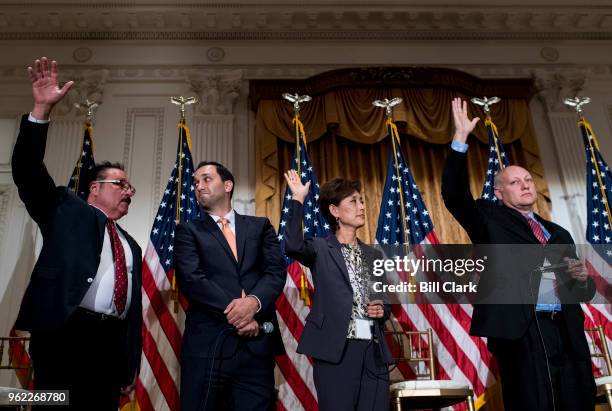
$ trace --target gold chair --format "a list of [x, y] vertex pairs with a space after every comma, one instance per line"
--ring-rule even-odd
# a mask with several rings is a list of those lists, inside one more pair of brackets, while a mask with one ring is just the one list
[[[593, 358], [603, 358], [606, 368], [606, 373], [595, 379], [597, 390], [597, 396], [598, 402], [604, 403], [606, 399], [611, 410], [612, 408], [612, 363], [606, 337], [602, 326], [600, 325], [593, 328], [586, 328], [585, 330], [591, 337], [590, 351]], [[601, 343], [602, 347], [600, 349], [595, 342], [598, 339]]]
[[[450, 380], [436, 380], [436, 376], [433, 349], [433, 336], [432, 329], [425, 331], [386, 331], [387, 335], [399, 336], [402, 342], [400, 346], [401, 352], [397, 353], [398, 349], [392, 348], [395, 360], [400, 362], [421, 364], [416, 380], [392, 381], [390, 388], [393, 407], [395, 411], [402, 411], [402, 409], [443, 408], [466, 401], [469, 411], [474, 411], [473, 392], [469, 385]], [[426, 340], [426, 346], [422, 343]]]
[[[32, 375], [32, 371], [31, 364], [27, 350], [29, 343], [29, 337], [22, 337], [13, 336], [9, 337], [0, 337], [0, 370], [10, 370], [15, 372], [23, 388], [11, 387], [0, 387], [0, 407], [15, 405], [10, 403], [8, 398], [10, 393], [28, 393], [27, 389], [31, 389]], [[15, 406], [15, 409], [22, 411], [32, 408], [27, 406]]]

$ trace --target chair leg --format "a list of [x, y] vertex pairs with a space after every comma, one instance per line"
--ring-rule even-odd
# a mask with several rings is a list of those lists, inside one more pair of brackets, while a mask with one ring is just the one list
[[607, 401], [610, 408], [612, 411], [612, 389], [607, 389], [606, 392]]
[[401, 400], [401, 398], [399, 397], [394, 397], [394, 399], [395, 411], [402, 411]]
[[475, 411], [475, 408], [473, 400], [472, 395], [469, 395], [467, 398], [468, 411]]

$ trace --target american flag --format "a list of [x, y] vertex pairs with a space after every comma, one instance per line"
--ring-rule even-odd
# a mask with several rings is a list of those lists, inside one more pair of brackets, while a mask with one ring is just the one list
[[175, 276], [173, 266], [173, 253], [174, 231], [177, 224], [200, 218], [200, 211], [195, 195], [193, 184], [194, 165], [191, 154], [191, 147], [189, 131], [184, 120], [179, 123], [179, 139], [176, 160], [161, 200], [143, 260], [142, 286], [143, 310], [143, 350], [140, 373], [136, 387], [136, 398], [139, 409], [144, 411], [179, 410], [180, 367], [179, 362], [182, 335], [187, 302], [176, 290]]
[[86, 122], [84, 126], [84, 130], [79, 157], [74, 168], [67, 187], [74, 192], [80, 197], [86, 200], [88, 193], [88, 182], [92, 181], [94, 176], [92, 175], [95, 165], [93, 150], [93, 128], [91, 122]]
[[[469, 330], [473, 306], [466, 304], [393, 304], [392, 309], [393, 315], [405, 331], [423, 331], [432, 328], [435, 346], [434, 350], [436, 370], [439, 379], [446, 379], [470, 384], [478, 398], [476, 403], [477, 409], [483, 402], [483, 395], [486, 389], [495, 380], [491, 371], [491, 358], [483, 338], [469, 336]], [[390, 119], [387, 123], [391, 145], [391, 152], [377, 227], [376, 241], [380, 244], [407, 246], [418, 254], [420, 245], [438, 244], [433, 224], [416, 183], [401, 151], [399, 136], [396, 127]], [[401, 373], [403, 378], [414, 378], [418, 373], [409, 368], [398, 366], [397, 372]], [[392, 374], [392, 379], [398, 377]]]
[[[607, 300], [607, 304], [581, 304], [585, 315], [585, 328], [592, 328], [600, 324], [603, 328], [608, 346], [612, 346], [612, 307], [610, 299], [612, 295], [612, 274], [610, 267], [612, 260], [612, 218], [609, 201], [612, 197], [612, 172], [601, 155], [596, 137], [590, 124], [582, 117], [578, 123], [586, 150], [586, 184], [587, 216], [586, 239], [590, 244], [597, 245], [593, 249], [589, 250], [585, 258], [588, 270], [596, 285], [597, 293], [596, 299], [600, 301]], [[594, 367], [600, 374], [605, 368], [602, 362], [594, 361]], [[591, 341], [591, 335], [587, 334], [588, 341], [602, 349], [602, 341]], [[609, 374], [612, 370], [607, 370]]]
[[487, 170], [483, 187], [481, 198], [492, 202], [499, 203], [499, 200], [495, 197], [494, 190], [494, 178], [497, 173], [509, 165], [504, 149], [499, 139], [499, 135], [497, 129], [490, 116], [487, 116], [485, 123], [488, 135], [489, 154]]
[[[296, 353], [297, 345], [303, 331], [306, 317], [310, 311], [310, 297], [313, 291], [312, 278], [309, 270], [301, 265], [295, 260], [286, 257], [288, 274], [283, 292], [278, 298], [276, 303], [279, 326], [285, 348], [286, 354], [277, 358], [277, 365], [281, 373], [281, 380], [278, 385], [279, 395], [277, 409], [294, 411], [301, 410], [313, 411], [318, 409], [316, 393], [313, 380], [311, 359], [304, 355]], [[300, 176], [302, 183], [311, 182], [310, 190], [304, 202], [304, 211], [303, 230], [305, 238], [316, 237], [326, 237], [329, 227], [318, 207], [319, 193], [319, 186], [316, 175], [306, 150], [306, 144], [303, 126], [297, 115], [293, 121], [296, 132], [295, 156], [291, 166]], [[287, 215], [292, 195], [288, 187], [285, 192], [278, 237], [284, 254], [285, 244], [284, 235]]]

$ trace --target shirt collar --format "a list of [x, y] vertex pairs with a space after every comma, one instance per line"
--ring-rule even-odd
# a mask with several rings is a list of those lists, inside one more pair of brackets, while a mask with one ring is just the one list
[[[231, 225], [235, 225], [235, 212], [232, 208], [227, 214], [223, 216], [226, 220], [227, 219], [230, 224]], [[221, 217], [211, 214], [209, 214], [213, 219], [215, 223], [219, 223], [218, 222]]]

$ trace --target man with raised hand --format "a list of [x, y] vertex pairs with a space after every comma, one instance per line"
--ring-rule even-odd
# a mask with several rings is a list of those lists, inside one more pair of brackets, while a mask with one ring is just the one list
[[12, 156], [12, 174], [20, 196], [28, 212], [40, 228], [43, 238], [42, 250], [31, 275], [15, 325], [16, 329], [29, 331], [31, 335], [30, 350], [34, 372], [34, 388], [38, 390], [69, 390], [70, 410], [117, 410], [121, 394], [127, 394], [132, 390], [139, 368], [142, 344], [141, 267], [141, 250], [135, 240], [115, 222], [127, 214], [132, 197], [135, 192], [121, 164], [106, 162], [96, 165], [86, 202], [66, 187], [55, 185], [43, 162], [51, 110], [72, 88], [72, 80], [59, 88], [57, 63], [43, 57], [28, 68], [34, 102], [33, 112], [23, 116]]
[[[467, 139], [479, 120], [468, 118], [466, 102], [456, 97], [452, 102], [455, 132], [443, 174], [442, 195], [447, 208], [467, 232], [473, 244], [499, 244], [501, 248], [523, 243], [531, 246], [515, 249], [524, 251], [524, 255], [511, 255], [511, 267], [530, 267], [520, 272], [512, 272], [510, 281], [490, 285], [489, 290], [502, 287], [509, 304], [482, 304], [474, 306], [470, 334], [488, 338], [488, 350], [496, 357], [500, 372], [505, 410], [538, 411], [590, 411], [594, 410], [595, 388], [589, 351], [583, 328], [584, 320], [582, 311], [577, 301], [589, 301], [595, 293], [594, 281], [588, 276], [585, 264], [576, 258], [574, 242], [570, 234], [562, 227], [541, 217], [533, 211], [537, 198], [535, 183], [529, 171], [519, 166], [508, 166], [495, 176], [495, 195], [502, 205], [480, 199], [475, 201], [470, 192], [467, 159]], [[533, 274], [533, 269], [545, 264], [546, 249], [568, 250], [558, 258], [567, 268], [555, 271], [557, 281]], [[552, 301], [544, 297], [545, 281], [550, 281], [556, 288]], [[496, 273], [484, 271], [481, 277], [481, 284], [495, 277]], [[535, 290], [531, 299], [528, 292], [534, 285]]]

